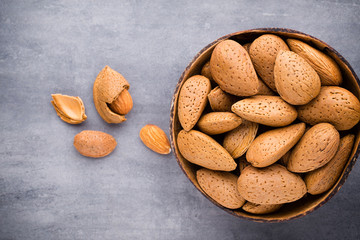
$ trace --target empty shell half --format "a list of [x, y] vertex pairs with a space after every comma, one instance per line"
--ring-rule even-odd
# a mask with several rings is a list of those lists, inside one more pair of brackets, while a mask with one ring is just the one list
[[79, 124], [86, 120], [88, 118], [85, 114], [85, 108], [83, 102], [80, 97], [75, 97], [66, 95], [58, 94], [53, 94], [51, 95], [53, 100], [51, 102], [54, 107], [56, 111], [58, 116], [64, 121], [71, 124]]

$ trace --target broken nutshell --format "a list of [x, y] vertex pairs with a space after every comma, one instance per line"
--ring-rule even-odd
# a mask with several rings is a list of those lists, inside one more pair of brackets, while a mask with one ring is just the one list
[[94, 83], [93, 92], [94, 103], [97, 110], [102, 119], [108, 123], [120, 123], [126, 120], [125, 115], [132, 109], [133, 103], [130, 95], [128, 91], [130, 86], [126, 79], [119, 73], [108, 66], [105, 66], [100, 72], [97, 77]]
[[85, 114], [85, 108], [83, 102], [80, 97], [77, 97], [59, 94], [53, 94], [51, 95], [53, 100], [51, 102], [58, 116], [64, 121], [70, 124], [79, 124], [86, 120], [88, 118]]

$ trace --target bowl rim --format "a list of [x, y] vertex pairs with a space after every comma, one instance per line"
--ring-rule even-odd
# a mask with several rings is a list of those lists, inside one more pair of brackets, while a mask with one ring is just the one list
[[181, 164], [179, 158], [177, 151], [176, 153], [175, 144], [174, 118], [175, 112], [175, 102], [178, 96], [177, 94], [179, 91], [185, 75], [192, 66], [199, 56], [211, 47], [224, 39], [228, 39], [237, 35], [254, 32], [265, 32], [262, 34], [273, 33], [292, 33], [311, 38], [321, 43], [337, 56], [348, 68], [360, 87], [360, 82], [358, 77], [349, 63], [342, 55], [329, 45], [323, 41], [311, 35], [295, 30], [287, 28], [255, 28], [231, 33], [223, 36], [210, 43], [200, 50], [193, 58], [182, 73], [177, 83], [172, 97], [170, 111], [170, 124], [169, 128], [170, 132], [170, 142], [173, 153], [179, 166], [188, 179], [195, 188], [198, 191], [207, 199], [215, 205], [230, 214], [239, 218], [257, 222], [267, 222], [265, 223], [282, 222], [299, 218], [309, 214], [321, 207], [333, 197], [341, 188], [347, 179], [352, 169], [355, 164], [360, 153], [359, 144], [356, 148], [355, 154], [348, 164], [348, 166], [343, 171], [343, 175], [336, 186], [329, 195], [314, 207], [306, 211], [284, 219], [262, 219], [261, 215], [257, 215], [257, 218], [243, 216], [236, 214], [231, 210], [222, 206], [211, 199], [201, 191], [197, 187], [191, 180], [189, 176]]

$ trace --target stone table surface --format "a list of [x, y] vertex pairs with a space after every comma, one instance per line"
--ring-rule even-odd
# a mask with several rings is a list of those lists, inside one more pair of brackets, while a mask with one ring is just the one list
[[[141, 127], [149, 123], [158, 125], [168, 133], [171, 97], [180, 75], [196, 53], [209, 43], [226, 34], [242, 30], [263, 27], [282, 27], [294, 29], [310, 34], [328, 43], [346, 58], [356, 72], [360, 74], [360, 4], [359, 0], [249, 1], [240, 0], [220, 1], [168, 1], [164, 0], [146, 1], [139, 0], [129, 1], [79, 1], [75, 0], [45, 1], [8, 1], [0, 0], [0, 9], [0, 239], [249, 239], [360, 239], [360, 165], [356, 164], [343, 188], [324, 206], [307, 216], [287, 222], [272, 224], [256, 223], [234, 217], [214, 205], [196, 190], [180, 169], [173, 155], [162, 156], [148, 150], [139, 139], [138, 134]], [[92, 85], [98, 73], [107, 64], [124, 75], [131, 84], [130, 92], [133, 96], [134, 106], [126, 122], [118, 125], [107, 125], [96, 112], [92, 98]], [[73, 136], [79, 132], [86, 129], [103, 131], [112, 134], [118, 142], [116, 150], [106, 158], [94, 160], [82, 156], [73, 148]], [[78, 96], [83, 99], [88, 119], [81, 125], [69, 125], [59, 119], [50, 103], [52, 92]]]

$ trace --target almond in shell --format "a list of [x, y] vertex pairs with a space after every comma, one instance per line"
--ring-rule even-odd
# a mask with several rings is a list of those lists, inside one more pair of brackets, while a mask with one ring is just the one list
[[279, 37], [275, 35], [271, 34], [265, 34], [255, 39], [251, 45], [249, 53], [252, 61], [254, 65], [256, 71], [260, 77], [273, 91], [277, 91], [275, 86], [274, 75], [274, 68], [276, 57], [280, 50], [289, 50], [289, 49], [285, 42]]
[[207, 135], [199, 131], [193, 130], [189, 131], [181, 130], [177, 137], [177, 142], [179, 150], [183, 157], [190, 162], [198, 165], [212, 170], [227, 171], [231, 171], [235, 169], [237, 165], [234, 160], [228, 152], [218, 143], [213, 139]]
[[108, 123], [120, 123], [126, 120], [125, 115], [115, 112], [108, 106], [112, 103], [117, 99], [123, 90], [128, 90], [130, 86], [126, 79], [119, 73], [108, 66], [105, 66], [100, 72], [97, 77], [94, 83], [93, 90], [93, 94], [94, 102], [96, 109], [101, 117]]
[[245, 159], [247, 158], [243, 156], [239, 158], [238, 162], [239, 170], [239, 174], [241, 174], [241, 173], [246, 167], [252, 165]]
[[179, 94], [178, 103], [178, 115], [181, 126], [187, 131], [191, 130], [195, 126], [201, 115], [207, 103], [207, 96], [211, 89], [211, 84], [209, 79], [203, 76], [199, 75], [195, 75], [186, 80], [182, 86]]
[[79, 153], [87, 157], [100, 158], [106, 156], [112, 152], [115, 148], [117, 144], [116, 140], [109, 134], [99, 131], [86, 130], [77, 134], [74, 138], [74, 146]]
[[246, 154], [247, 161], [251, 163], [255, 167], [265, 167], [271, 165], [277, 161], [296, 144], [305, 132], [305, 123], [300, 123], [268, 131], [258, 136], [251, 144]]
[[336, 62], [329, 56], [322, 52], [299, 40], [293, 39], [287, 39], [287, 42], [291, 50], [292, 51], [298, 54], [305, 59], [318, 74], [320, 78], [322, 85], [340, 85], [342, 82], [342, 77], [340, 69]]
[[210, 106], [213, 111], [224, 112], [228, 111], [229, 112], [231, 111], [231, 107], [236, 101], [236, 97], [225, 92], [218, 86], [213, 89], [212, 89], [208, 95], [208, 98]]
[[240, 195], [237, 189], [237, 176], [231, 173], [225, 172], [214, 171], [204, 168], [197, 171], [196, 174], [197, 180], [199, 184], [203, 191], [219, 204], [227, 208], [232, 209], [236, 209], [241, 207], [245, 203], [245, 199]]
[[213, 81], [213, 80], [210, 69], [210, 61], [207, 61], [203, 66], [201, 71], [201, 75], [205, 76], [207, 78], [211, 81]]
[[211, 74], [215, 82], [219, 85], [221, 89], [231, 94], [238, 96], [250, 96], [254, 95], [258, 93], [259, 84], [259, 80], [256, 73], [248, 53], [246, 51], [240, 44], [232, 40], [225, 40], [217, 44], [211, 56], [210, 62], [210, 66]]
[[300, 106], [297, 108], [298, 112], [298, 116], [300, 120], [312, 125], [323, 122], [328, 122], [335, 126], [336, 130], [348, 130], [355, 126], [359, 122], [360, 118], [360, 102], [356, 96], [346, 89], [340, 87], [334, 86], [325, 86], [321, 88], [320, 94], [316, 98], [306, 105]]
[[238, 158], [244, 154], [247, 150], [254, 139], [257, 133], [258, 128], [258, 124], [256, 123], [245, 120], [243, 120], [242, 124], [236, 128], [227, 133], [224, 138], [223, 142], [223, 146], [231, 155], [234, 159]]
[[221, 134], [232, 130], [237, 127], [242, 123], [242, 119], [240, 117], [233, 113], [229, 112], [211, 112], [202, 116], [199, 120], [197, 125], [201, 131], [207, 134], [212, 135]]
[[268, 96], [258, 95], [252, 97], [241, 100], [235, 103], [232, 107], [232, 111], [244, 119], [250, 121], [273, 127], [280, 127], [288, 125], [294, 121], [297, 117], [297, 112], [295, 108], [289, 104], [284, 101], [281, 97], [277, 96]]
[[321, 123], [314, 126], [307, 131], [300, 140], [297, 145], [293, 149], [289, 158], [287, 167], [290, 171], [299, 173], [308, 172], [316, 169], [321, 167], [327, 163], [332, 159], [336, 152], [338, 148], [340, 140], [339, 132], [335, 128], [335, 127], [328, 123]]
[[313, 195], [320, 194], [330, 189], [336, 182], [340, 176], [347, 162], [351, 152], [354, 141], [354, 135], [348, 135], [342, 138], [341, 138], [339, 147], [334, 157], [327, 164], [322, 167], [310, 172], [305, 175], [305, 182], [309, 193]]
[[147, 124], [141, 129], [139, 134], [140, 138], [145, 145], [150, 149], [160, 154], [168, 154], [172, 151], [171, 150], [170, 144], [166, 134], [165, 133], [162, 129], [155, 125], [151, 124]]
[[274, 164], [265, 168], [257, 168], [250, 166], [246, 167], [242, 172], [238, 180], [238, 190], [241, 196], [250, 202], [257, 204], [281, 204], [295, 201], [303, 197], [306, 193], [306, 186], [301, 177], [288, 171], [285, 167], [278, 164]]
[[267, 214], [272, 213], [280, 209], [283, 204], [257, 204], [249, 202], [246, 202], [242, 207], [243, 210], [250, 213], [255, 214]]
[[276, 58], [274, 69], [274, 76], [275, 84], [277, 91], [282, 98], [289, 103], [293, 105], [302, 105], [306, 104], [316, 97], [319, 94], [321, 86], [321, 82], [319, 77], [315, 70], [313, 69], [307, 61], [297, 54], [291, 51], [286, 51], [280, 50], [280, 51]]

